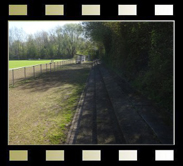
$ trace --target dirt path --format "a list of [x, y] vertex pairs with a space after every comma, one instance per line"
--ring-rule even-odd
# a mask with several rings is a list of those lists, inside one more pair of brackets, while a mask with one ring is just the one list
[[173, 122], [165, 120], [162, 114], [152, 106], [150, 101], [144, 98], [135, 92], [123, 81], [118, 79], [109, 71], [102, 64], [97, 64], [92, 68], [86, 89], [83, 93], [82, 103], [80, 103], [80, 106], [77, 112], [77, 117], [72, 124], [66, 143], [67, 144], [173, 144]]

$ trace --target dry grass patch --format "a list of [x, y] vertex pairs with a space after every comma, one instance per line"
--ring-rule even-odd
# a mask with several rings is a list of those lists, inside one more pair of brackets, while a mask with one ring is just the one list
[[85, 85], [86, 81], [91, 66], [90, 62], [85, 64], [79, 65], [74, 64], [65, 66], [59, 71], [44, 74], [36, 78], [32, 78], [25, 81], [20, 81], [14, 88], [10, 87], [9, 90], [9, 145], [26, 145], [57, 144], [61, 144], [65, 143], [67, 135], [72, 119], [74, 115], [78, 100], [83, 89]]

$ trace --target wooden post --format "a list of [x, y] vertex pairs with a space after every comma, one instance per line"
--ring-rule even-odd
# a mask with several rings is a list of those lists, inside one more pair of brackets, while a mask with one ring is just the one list
[[51, 62], [50, 64], [50, 73], [51, 71]]
[[35, 78], [35, 66], [33, 66], [33, 72]]
[[14, 70], [12, 68], [12, 83], [14, 87]]
[[40, 64], [40, 71], [42, 75], [42, 64]]
[[24, 75], [26, 79], [26, 67], [24, 67]]
[[55, 70], [55, 61], [54, 63], [54, 72]]
[[47, 63], [46, 65], [46, 73], [47, 71]]

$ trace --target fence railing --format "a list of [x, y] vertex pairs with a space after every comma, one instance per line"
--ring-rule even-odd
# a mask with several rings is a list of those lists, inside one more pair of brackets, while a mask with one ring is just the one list
[[50, 72], [52, 72], [60, 69], [63, 65], [75, 63], [75, 60], [71, 59], [70, 60], [60, 61], [47, 63], [45, 64], [41, 64], [30, 66], [22, 67], [13, 69], [9, 69], [9, 85], [13, 85], [14, 87], [15, 82], [21, 79], [25, 79], [31, 77], [35, 77], [43, 73]]
[[100, 59], [95, 59], [94, 61], [93, 59], [93, 64], [92, 65], [93, 67], [101, 63]]

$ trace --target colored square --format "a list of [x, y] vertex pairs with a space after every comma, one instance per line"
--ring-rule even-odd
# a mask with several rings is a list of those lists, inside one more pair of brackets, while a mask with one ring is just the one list
[[27, 15], [27, 5], [9, 5], [9, 15]]
[[85, 161], [100, 161], [101, 159], [101, 151], [99, 150], [83, 150], [82, 153], [82, 160]]
[[155, 161], [173, 161], [174, 159], [174, 150], [155, 150]]
[[45, 5], [45, 15], [64, 15], [64, 5]]
[[119, 150], [119, 161], [137, 161], [137, 150]]
[[173, 15], [173, 5], [155, 5], [155, 15]]
[[9, 153], [9, 161], [28, 161], [28, 151], [26, 150], [10, 150]]
[[137, 15], [137, 5], [118, 5], [118, 15]]
[[62, 150], [46, 150], [46, 161], [64, 161], [64, 151]]
[[100, 5], [82, 5], [82, 15], [100, 15]]

